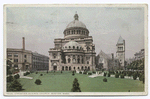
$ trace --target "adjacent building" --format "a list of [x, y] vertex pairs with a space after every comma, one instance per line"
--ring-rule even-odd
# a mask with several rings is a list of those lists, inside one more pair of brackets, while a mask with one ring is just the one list
[[120, 36], [116, 45], [117, 47], [116, 56], [115, 58], [113, 53], [109, 54], [104, 53], [101, 49], [100, 53], [97, 55], [96, 59], [98, 61], [96, 62], [97, 66], [97, 68], [108, 70], [123, 69], [125, 65], [125, 40]]
[[23, 71], [30, 70], [48, 70], [48, 66], [49, 58], [50, 57], [46, 56], [30, 51], [25, 49], [25, 39], [23, 36], [22, 41], [22, 49], [11, 48], [7, 48], [7, 60], [10, 60], [12, 62], [11, 67], [16, 67], [14, 68], [19, 69]]
[[140, 51], [134, 54], [135, 58], [135, 60], [140, 60], [144, 58], [145, 57], [145, 53], [144, 49], [141, 49]]
[[63, 33], [64, 34], [64, 38], [58, 38], [54, 40], [54, 48], [50, 48], [49, 53], [49, 69], [50, 71], [55, 70], [59, 71], [64, 70], [82, 70], [86, 69], [91, 70], [95, 70], [95, 54], [96, 56], [95, 49], [95, 45], [93, 44], [93, 40], [92, 36], [89, 36], [89, 30], [87, 29], [85, 24], [80, 21], [79, 22], [79, 18], [78, 14], [75, 14], [74, 16], [74, 20], [68, 24], [66, 28]]

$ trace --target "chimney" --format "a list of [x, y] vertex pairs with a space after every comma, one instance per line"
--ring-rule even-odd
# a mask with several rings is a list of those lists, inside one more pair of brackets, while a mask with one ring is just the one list
[[26, 38], [22, 37], [22, 47], [24, 51], [25, 49], [25, 39]]
[[114, 60], [114, 55], [115, 54], [111, 53], [112, 57], [112, 60]]

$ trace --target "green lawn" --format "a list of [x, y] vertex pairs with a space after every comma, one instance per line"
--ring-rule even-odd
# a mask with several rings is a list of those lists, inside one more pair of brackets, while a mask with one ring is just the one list
[[[143, 92], [144, 90], [144, 83], [143, 85], [142, 81], [129, 79], [123, 79], [119, 78], [107, 77], [108, 82], [103, 82], [103, 78], [105, 77], [99, 77], [93, 78], [87, 77], [90, 75], [79, 74], [75, 74], [73, 77], [71, 72], [64, 72], [61, 74], [60, 72], [56, 72], [54, 73], [50, 72], [47, 74], [42, 72], [43, 76], [40, 76], [41, 73], [40, 72], [37, 74], [33, 73], [27, 76], [30, 76], [34, 78], [35, 79], [29, 80], [31, 79], [19, 79], [19, 80], [23, 86], [23, 89], [26, 89], [21, 91], [24, 92], [70, 92], [71, 90], [74, 78], [77, 78], [80, 85], [80, 88], [82, 92], [128, 92], [129, 89], [131, 93], [132, 92]], [[40, 79], [42, 81], [41, 85], [37, 85], [34, 83], [36, 79]]]

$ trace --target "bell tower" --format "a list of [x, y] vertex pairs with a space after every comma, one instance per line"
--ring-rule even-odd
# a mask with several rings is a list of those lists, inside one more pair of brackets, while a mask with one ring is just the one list
[[125, 63], [125, 40], [120, 36], [116, 45], [117, 47], [117, 49], [116, 56], [119, 61], [121, 67], [124, 67]]

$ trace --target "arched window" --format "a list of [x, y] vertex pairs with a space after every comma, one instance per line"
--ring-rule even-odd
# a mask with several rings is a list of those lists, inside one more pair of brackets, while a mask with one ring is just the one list
[[87, 64], [89, 64], [89, 61], [87, 61]]
[[78, 47], [77, 45], [77, 49], [80, 49]]
[[77, 30], [77, 35], [79, 31], [80, 30]]
[[79, 66], [78, 69], [80, 69]]
[[70, 63], [70, 58], [68, 58], [68, 63]]
[[80, 63], [80, 58], [78, 58], [78, 63]]
[[88, 70], [90, 70], [90, 67], [88, 67]]
[[75, 46], [73, 46], [73, 49], [75, 49]]
[[72, 46], [69, 46], [69, 50], [71, 47]]
[[74, 69], [75, 71], [75, 66]]
[[71, 70], [71, 66], [70, 65], [69, 70]]
[[79, 33], [80, 35], [80, 31], [79, 29]]
[[83, 65], [81, 69], [83, 70], [83, 68], [84, 70]]
[[73, 31], [72, 29], [72, 33], [73, 35]]
[[64, 70], [64, 66], [62, 66], [62, 70]]
[[74, 33], [75, 35], [75, 31], [74, 29]]
[[68, 70], [68, 69], [67, 65], [65, 69]]

